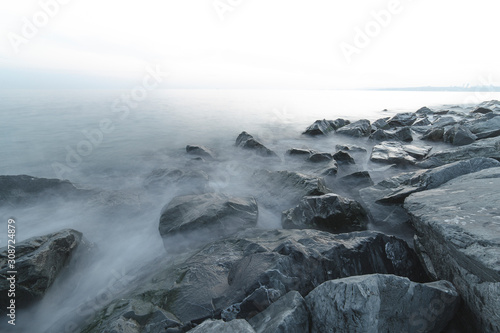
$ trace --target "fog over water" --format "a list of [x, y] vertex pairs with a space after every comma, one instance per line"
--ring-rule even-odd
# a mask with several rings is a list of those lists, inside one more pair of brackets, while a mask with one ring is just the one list
[[[161, 210], [174, 196], [203, 190], [204, 182], [198, 178], [190, 178], [190, 171], [202, 171], [208, 175], [207, 187], [212, 191], [244, 196], [255, 196], [259, 205], [259, 227], [280, 228], [280, 210], [292, 207], [287, 202], [278, 200], [253, 184], [252, 173], [259, 169], [284, 170], [307, 172], [303, 164], [283, 158], [286, 149], [307, 148], [325, 152], [335, 152], [335, 144], [350, 143], [370, 148], [374, 144], [365, 138], [359, 139], [333, 135], [322, 138], [303, 137], [300, 133], [317, 119], [345, 118], [354, 121], [365, 118], [372, 121], [401, 112], [414, 111], [425, 105], [433, 109], [463, 108], [468, 103], [500, 98], [499, 93], [454, 92], [337, 91], [225, 90], [152, 90], [147, 97], [126, 111], [117, 107], [115, 102], [128, 91], [104, 91], [81, 90], [39, 91], [0, 91], [0, 175], [26, 174], [37, 177], [69, 179], [77, 188], [93, 191], [84, 200], [77, 198], [56, 198], [42, 199], [27, 206], [0, 205], [0, 217], [3, 222], [13, 216], [17, 223], [17, 241], [69, 228], [81, 231], [86, 239], [95, 244], [93, 255], [66, 271], [49, 290], [45, 298], [30, 309], [19, 311], [16, 332], [44, 332], [54, 327], [69, 332], [119, 294], [133, 278], [141, 276], [141, 266], [166, 254], [157, 228]], [[282, 161], [274, 162], [252, 156], [234, 147], [235, 138], [243, 131], [247, 131], [280, 156]], [[369, 170], [375, 183], [391, 174], [386, 166], [369, 162], [369, 154], [354, 154], [356, 165], [339, 169], [339, 177], [354, 171]], [[217, 162], [209, 164], [194, 160], [184, 151], [187, 144], [208, 146], [217, 154]], [[186, 177], [177, 183], [154, 184], [150, 182], [152, 172], [158, 169], [180, 170]], [[335, 193], [344, 194], [350, 191], [338, 187], [332, 178], [326, 183]], [[0, 329], [7, 332], [6, 321], [1, 320]], [[0, 247], [7, 245], [5, 238], [0, 240]]]

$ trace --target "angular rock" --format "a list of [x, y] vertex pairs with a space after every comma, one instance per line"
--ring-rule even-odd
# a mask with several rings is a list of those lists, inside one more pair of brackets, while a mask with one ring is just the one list
[[315, 163], [319, 163], [328, 162], [332, 160], [333, 158], [332, 154], [328, 153], [312, 153], [307, 159], [307, 161]]
[[423, 107], [416, 111], [417, 114], [422, 115], [428, 115], [433, 114], [433, 111], [427, 107], [423, 106], [425, 107]]
[[203, 146], [193, 145], [187, 145], [186, 148], [186, 152], [189, 154], [198, 156], [209, 159], [215, 159], [215, 155], [213, 151]]
[[349, 124], [350, 122], [349, 120], [341, 119], [340, 118], [335, 120], [317, 120], [305, 130], [302, 134], [313, 136], [322, 135], [326, 135], [344, 126]]
[[386, 140], [397, 140], [402, 141], [409, 142], [413, 141], [412, 133], [410, 127], [403, 127], [396, 130], [388, 131], [383, 130], [379, 129], [370, 135], [370, 139], [383, 141]]
[[500, 186], [500, 167], [484, 170], [457, 178], [438, 188], [413, 194], [405, 200], [405, 207], [410, 215], [412, 223], [416, 230], [415, 245], [429, 272], [436, 278], [449, 280], [455, 285], [464, 302], [460, 317], [465, 332], [500, 332], [500, 318], [497, 313], [500, 306], [500, 237], [500, 198], [497, 193]]
[[331, 193], [320, 196], [305, 196], [297, 206], [282, 213], [282, 226], [286, 229], [316, 229], [334, 233], [338, 233], [365, 230], [368, 222], [366, 213], [359, 203], [354, 200], [342, 197], [334, 193]]
[[369, 172], [365, 171], [361, 171], [359, 172], [355, 172], [351, 174], [344, 176], [339, 179], [339, 184], [344, 187], [348, 187], [352, 189], [358, 189], [356, 190], [374, 185], [374, 184], [370, 176]]
[[390, 127], [399, 127], [410, 126], [414, 123], [417, 118], [416, 114], [411, 112], [408, 112], [404, 113], [399, 113], [395, 115], [392, 117], [387, 121]]
[[375, 162], [384, 163], [403, 165], [412, 164], [416, 163], [417, 159], [413, 157], [407, 152], [402, 144], [398, 142], [384, 142], [384, 143], [374, 146], [371, 154], [370, 159]]
[[470, 159], [476, 157], [484, 157], [493, 158], [500, 161], [500, 138], [491, 138], [477, 141], [465, 146], [461, 146], [440, 151], [429, 154], [425, 159], [416, 165], [423, 168], [432, 168], [457, 161]]
[[500, 115], [487, 115], [476, 120], [469, 122], [465, 124], [470, 130], [470, 131], [476, 135], [478, 139], [482, 139], [500, 136]]
[[483, 107], [479, 107], [474, 110], [470, 112], [472, 113], [481, 114], [493, 113], [491, 112], [494, 112], [490, 109]]
[[181, 234], [187, 238], [192, 237], [201, 238], [202, 235], [205, 241], [212, 238], [225, 237], [243, 229], [253, 227], [257, 224], [258, 214], [258, 208], [255, 199], [250, 197], [245, 198], [231, 197], [223, 194], [215, 193], [206, 193], [208, 194], [183, 196], [176, 197], [167, 205], [162, 210], [159, 225], [159, 231], [161, 236], [165, 238], [164, 241], [166, 247], [177, 246], [173, 243], [173, 236], [177, 236]]
[[371, 124], [373, 129], [373, 130], [382, 129], [389, 129], [390, 127], [388, 123], [386, 122], [388, 121], [390, 117], [386, 117], [377, 120]]
[[448, 116], [444, 117], [441, 117], [437, 119], [432, 123], [433, 127], [439, 127], [443, 128], [447, 126], [455, 125], [457, 122], [454, 117]]
[[286, 155], [291, 156], [297, 156], [306, 158], [316, 152], [314, 150], [306, 149], [293, 148], [286, 151]]
[[412, 127], [415, 126], [426, 126], [431, 124], [431, 123], [427, 117], [423, 117], [421, 118], [417, 118], [413, 124], [412, 123]]
[[[452, 284], [447, 281], [440, 281], [423, 284], [412, 282], [406, 278], [390, 275], [373, 274], [373, 275], [354, 276], [325, 282], [313, 290], [305, 299], [311, 315], [311, 332], [431, 332], [440, 333], [455, 314], [459, 303], [459, 296]], [[438, 311], [440, 315], [430, 315]]]
[[361, 120], [360, 120], [340, 128], [336, 131], [337, 133], [354, 137], [360, 137], [369, 136], [371, 132], [371, 125], [369, 120], [363, 119]]
[[216, 320], [208, 319], [188, 332], [195, 333], [249, 333], [255, 333], [255, 331], [249, 323], [245, 320], [239, 319], [228, 322], [225, 322], [221, 320]]
[[467, 127], [460, 125], [456, 125], [446, 130], [443, 136], [444, 142], [450, 143], [457, 146], [461, 146], [469, 144], [475, 141], [477, 138]]
[[420, 139], [422, 140], [437, 141], [441, 141], [443, 140], [444, 132], [445, 132], [444, 128], [436, 127], [432, 127], [434, 128], [431, 128], [422, 135]]
[[253, 136], [244, 131], [237, 137], [235, 145], [242, 148], [254, 151], [258, 155], [265, 157], [278, 157], [276, 153], [266, 147], [261, 143], [259, 141], [255, 140]]
[[347, 152], [341, 150], [332, 155], [333, 159], [339, 163], [350, 164], [355, 164], [355, 162], [352, 156]]
[[[24, 308], [43, 297], [45, 293], [65, 267], [76, 254], [78, 250], [83, 252], [89, 251], [92, 246], [89, 242], [85, 240], [80, 232], [72, 229], [65, 229], [58, 232], [42, 236], [35, 237], [19, 242], [15, 246], [15, 269], [17, 272], [15, 282], [15, 303], [16, 309]], [[10, 276], [8, 264], [9, 256], [8, 247], [0, 248], [0, 292], [4, 295], [0, 299], [0, 313], [5, 313], [6, 309], [9, 304], [9, 298], [6, 297], [8, 293], [10, 282], [6, 279]], [[21, 227], [14, 224], [15, 227]]]
[[321, 169], [318, 173], [323, 176], [334, 176], [337, 174], [338, 170], [338, 165], [336, 161], [335, 160], [331, 160], [325, 168]]
[[276, 333], [280, 332], [287, 333], [301, 333], [309, 331], [309, 315], [305, 301], [298, 291], [291, 291], [269, 306], [267, 309], [250, 319], [249, 322], [254, 329], [256, 333]]
[[337, 144], [335, 147], [337, 151], [356, 152], [365, 152], [366, 154], [367, 150], [364, 148], [359, 146], [353, 145], [341, 144], [343, 145]]

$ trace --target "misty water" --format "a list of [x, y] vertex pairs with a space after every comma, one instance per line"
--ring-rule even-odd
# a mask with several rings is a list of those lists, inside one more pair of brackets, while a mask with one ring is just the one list
[[[91, 261], [80, 267], [72, 267], [71, 274], [63, 274], [49, 290], [43, 300], [26, 310], [19, 311], [16, 332], [43, 332], [55, 326], [66, 332], [78, 331], [75, 327], [120, 294], [134, 277], [141, 276], [143, 265], [166, 255], [158, 230], [160, 211], [175, 195], [183, 194], [186, 189], [175, 185], [153, 188], [145, 186], [146, 179], [155, 169], [188, 170], [197, 168], [208, 173], [208, 187], [213, 191], [242, 196], [255, 196], [259, 204], [259, 226], [265, 228], [280, 228], [280, 210], [289, 208], [286, 201], [273, 208], [265, 205], [268, 194], [253, 186], [251, 174], [258, 169], [305, 171], [302, 164], [283, 158], [285, 151], [291, 148], [305, 148], [334, 153], [336, 144], [350, 143], [370, 148], [374, 144], [365, 138], [359, 139], [333, 135], [322, 139], [301, 136], [305, 128], [318, 119], [346, 118], [352, 121], [365, 118], [372, 121], [401, 112], [414, 111], [424, 106], [436, 109], [460, 108], [489, 99], [500, 99], [500, 93], [446, 92], [350, 91], [162, 90], [149, 92], [147, 97], [125, 108], [120, 99], [127, 91], [62, 90], [58, 91], [12, 91], [0, 92], [0, 171], [3, 176], [25, 174], [37, 177], [69, 179], [77, 188], [95, 190], [92, 200], [84, 201], [67, 198], [40, 200], [25, 207], [0, 206], [0, 217], [3, 222], [14, 216], [17, 224], [17, 241], [69, 228], [81, 231], [86, 239], [95, 244], [95, 252]], [[235, 138], [243, 131], [247, 131], [280, 156], [283, 161], [271, 163], [264, 158], [252, 157], [234, 147]], [[355, 171], [368, 170], [375, 182], [392, 175], [386, 166], [369, 162], [369, 154], [355, 154], [356, 164], [339, 170], [338, 177]], [[218, 162], [200, 166], [184, 151], [187, 144], [207, 146], [216, 152]], [[393, 230], [370, 224], [371, 229], [381, 230], [409, 239], [410, 235], [397, 228]], [[327, 180], [327, 185], [339, 194], [349, 194], [347, 189], [338, 188], [334, 180]], [[7, 238], [3, 232], [0, 247], [6, 246]], [[199, 185], [197, 178], [187, 185], [195, 188]]]

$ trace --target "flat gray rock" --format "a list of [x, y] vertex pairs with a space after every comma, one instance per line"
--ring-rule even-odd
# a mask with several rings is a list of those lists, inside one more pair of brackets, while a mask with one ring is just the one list
[[412, 282], [406, 278], [390, 275], [375, 274], [344, 278], [325, 282], [313, 290], [305, 299], [311, 315], [311, 333], [340, 332], [428, 332], [439, 333], [443, 330], [455, 313], [459, 302], [459, 296], [452, 284], [446, 280], [423, 284]]
[[390, 142], [384, 142], [380, 144], [373, 147], [370, 159], [374, 162], [391, 164], [406, 165], [411, 165], [416, 163], [418, 159], [421, 159], [425, 157], [431, 149], [431, 147], [419, 147], [411, 145], [404, 145], [399, 142], [388, 141]]
[[194, 333], [251, 333], [255, 333], [255, 331], [252, 327], [246, 320], [240, 319], [233, 320], [229, 322], [225, 322], [221, 320], [216, 320], [208, 319], [199, 325], [189, 331], [189, 332]]
[[415, 193], [407, 198], [404, 205], [410, 215], [417, 234], [415, 242], [422, 259], [430, 273], [440, 279], [447, 279], [455, 285], [465, 303], [464, 327], [470, 332], [500, 332], [500, 272], [500, 197], [497, 192], [500, 187], [500, 167], [484, 170], [457, 178], [436, 189]]

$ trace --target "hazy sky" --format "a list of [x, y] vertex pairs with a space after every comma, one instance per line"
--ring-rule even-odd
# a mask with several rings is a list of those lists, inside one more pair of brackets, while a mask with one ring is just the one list
[[121, 86], [139, 81], [144, 77], [146, 65], [159, 66], [170, 75], [163, 81], [164, 87], [195, 87], [218, 88], [244, 87], [257, 88], [360, 88], [371, 87], [477, 85], [498, 84], [500, 76], [498, 37], [500, 3], [496, 0], [461, 1], [457, 0], [364, 0], [348, 1], [326, 0], [25, 0], [0, 0], [0, 88], [106, 87]]

